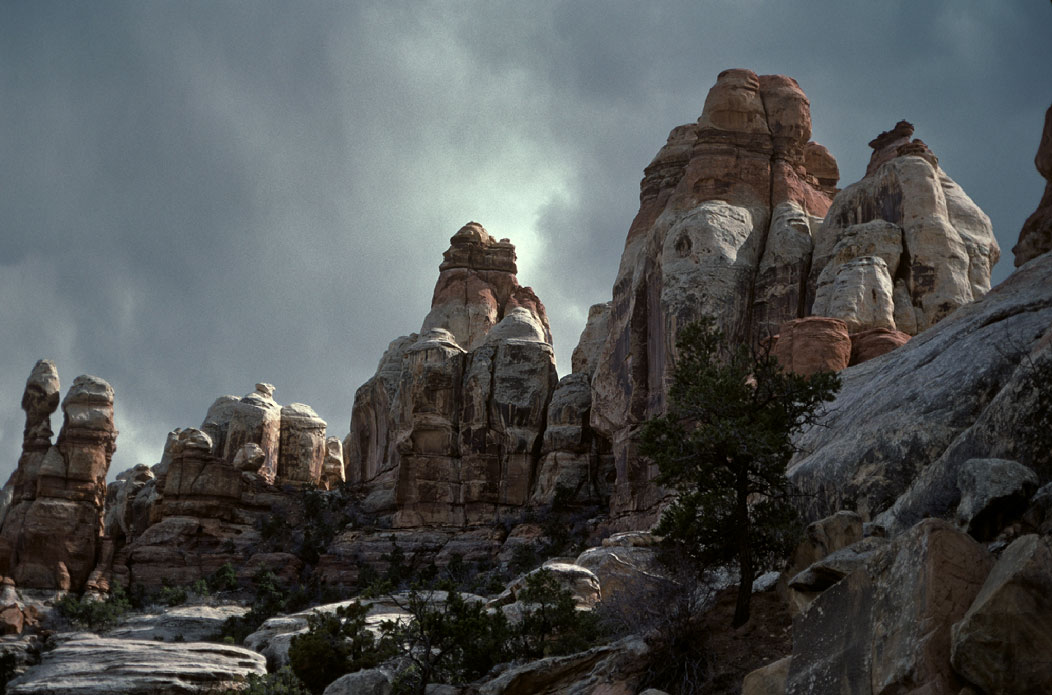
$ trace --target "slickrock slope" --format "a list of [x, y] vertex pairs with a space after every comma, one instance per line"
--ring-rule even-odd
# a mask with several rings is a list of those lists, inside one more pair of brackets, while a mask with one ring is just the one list
[[1052, 105], [1046, 113], [1044, 128], [1035, 161], [1036, 169], [1047, 181], [1044, 193], [1037, 209], [1025, 222], [1016, 245], [1012, 250], [1015, 255], [1014, 264], [1018, 267], [1035, 257], [1052, 249]]
[[55, 365], [46, 359], [36, 364], [27, 382], [21, 405], [26, 413], [23, 449], [17, 468], [4, 488], [4, 502], [0, 507], [0, 575], [11, 577], [21, 588], [54, 589], [81, 591], [85, 587], [104, 549], [101, 538], [107, 474], [117, 435], [113, 422], [113, 390], [104, 380], [90, 376], [77, 377], [62, 403], [64, 422], [56, 443], [51, 445], [50, 416], [58, 406], [59, 380]]
[[814, 495], [812, 513], [816, 518], [846, 506], [853, 506], [867, 519], [878, 519], [892, 531], [902, 531], [926, 516], [947, 516], [959, 501], [958, 469], [972, 457], [1000, 457], [1033, 464], [1041, 452], [1029, 451], [1023, 444], [1029, 413], [1036, 413], [1038, 390], [1031, 382], [1035, 367], [1052, 358], [1052, 254], [1045, 254], [1024, 266], [980, 300], [965, 306], [888, 355], [842, 371], [843, 386], [822, 425], [803, 434], [798, 442], [803, 451], [790, 466], [790, 479]]
[[382, 359], [376, 375], [357, 391], [344, 453], [348, 480], [366, 484], [368, 510], [390, 516], [395, 527], [446, 526], [456, 527], [496, 521], [503, 512], [526, 506], [540, 457], [548, 406], [557, 383], [554, 356], [544, 308], [530, 289], [517, 286], [514, 247], [507, 239], [497, 242], [477, 223], [470, 223], [453, 235], [436, 285], [432, 308], [419, 333], [394, 340]]

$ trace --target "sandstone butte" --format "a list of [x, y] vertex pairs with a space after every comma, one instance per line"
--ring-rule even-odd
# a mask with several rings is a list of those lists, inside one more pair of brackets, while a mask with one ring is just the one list
[[[1051, 492], [1029, 482], [1025, 413], [1040, 407], [1026, 367], [1052, 358], [1052, 244], [1049, 189], [1019, 235], [1015, 274], [991, 293], [990, 272], [1000, 253], [988, 218], [946, 173], [906, 120], [875, 137], [865, 177], [841, 190], [836, 159], [811, 138], [810, 102], [793, 78], [735, 69], [720, 73], [696, 122], [676, 127], [643, 174], [639, 211], [631, 223], [610, 301], [591, 307], [567, 376], [558, 379], [546, 309], [534, 291], [518, 283], [515, 247], [471, 221], [454, 234], [439, 266], [431, 307], [418, 332], [392, 340], [375, 373], [355, 394], [348, 434], [342, 443], [307, 404], [279, 405], [272, 384], [260, 383], [245, 397], [221, 396], [199, 426], [172, 430], [158, 464], [136, 466], [105, 483], [116, 440], [113, 389], [98, 377], [78, 376], [62, 402], [64, 421], [56, 441], [49, 419], [60, 404], [56, 365], [44, 359], [33, 368], [22, 399], [26, 420], [22, 457], [0, 496], [0, 574], [5, 602], [18, 589], [106, 592], [113, 582], [151, 587], [191, 583], [231, 561], [243, 583], [263, 568], [292, 583], [307, 573], [336, 586], [354, 583], [364, 566], [383, 567], [396, 544], [419, 561], [508, 561], [521, 547], [539, 543], [546, 532], [527, 517], [559, 505], [600, 511], [588, 529], [593, 540], [627, 529], [577, 558], [605, 593], [622, 591], [654, 568], [647, 533], [669, 494], [654, 482], [656, 471], [634, 451], [638, 427], [662, 408], [678, 329], [704, 314], [714, 315], [729, 339], [761, 346], [794, 371], [843, 370], [844, 386], [823, 426], [806, 432], [788, 475], [810, 495], [803, 507], [814, 524], [785, 578], [796, 623], [792, 655], [746, 678], [746, 692], [897, 692], [906, 685], [957, 693], [966, 681], [1006, 693], [1048, 683], [1035, 660], [1006, 686], [988, 639], [1030, 653], [1003, 624], [1016, 585], [1050, 586], [1046, 540], [1016, 540], [1001, 561], [973, 539], [1052, 528]], [[375, 525], [338, 530], [313, 559], [291, 553], [273, 522], [292, 533], [305, 521], [301, 486], [334, 489], [347, 482], [360, 496], [360, 509]], [[1052, 173], [1052, 108], [1035, 161], [1046, 180]], [[930, 580], [953, 583], [953, 596], [911, 591], [918, 566]], [[497, 682], [535, 682], [539, 672], [528, 664], [485, 687], [503, 693]], [[20, 629], [35, 618], [16, 601], [3, 608]], [[590, 656], [616, 666], [637, 644]], [[922, 634], [895, 618], [915, 616], [937, 627]], [[1004, 480], [987, 479], [992, 470], [1017, 471]], [[1009, 525], [1026, 507], [1026, 525]]]

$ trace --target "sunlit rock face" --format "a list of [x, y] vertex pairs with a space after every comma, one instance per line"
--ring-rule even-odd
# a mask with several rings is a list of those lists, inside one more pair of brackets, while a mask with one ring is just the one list
[[870, 142], [873, 151], [865, 178], [838, 193], [823, 223], [814, 236], [814, 249], [808, 286], [812, 315], [834, 317], [846, 322], [852, 332], [875, 328], [893, 329], [912, 335], [925, 330], [960, 307], [983, 296], [990, 288], [990, 271], [1001, 255], [988, 217], [940, 167], [937, 158], [920, 139], [911, 139], [914, 126], [902, 121]]
[[102, 552], [103, 513], [106, 494], [106, 476], [116, 445], [117, 432], [114, 426], [114, 393], [108, 382], [93, 376], [77, 376], [62, 403], [64, 422], [56, 442], [51, 444], [50, 417], [58, 405], [59, 381], [55, 364], [42, 359], [34, 368], [27, 382], [22, 402], [26, 415], [23, 449], [17, 468], [4, 488], [0, 511], [0, 575], [12, 578], [19, 587], [33, 589], [84, 590]]
[[343, 446], [347, 480], [365, 484], [367, 509], [388, 516], [396, 527], [462, 526], [492, 522], [511, 510], [521, 510], [529, 501], [541, 454], [549, 403], [557, 381], [551, 337], [544, 308], [531, 289], [517, 285], [514, 246], [506, 240], [496, 241], [479, 225], [471, 222], [455, 234], [441, 266], [431, 310], [419, 333], [394, 340], [381, 360], [376, 375], [356, 393], [349, 434]]
[[836, 162], [824, 147], [811, 142], [810, 101], [792, 78], [778, 75], [759, 76], [748, 70], [724, 70], [709, 93], [699, 121], [673, 129], [666, 144], [644, 172], [638, 213], [631, 225], [614, 288], [608, 331], [593, 378], [590, 423], [599, 436], [610, 440], [617, 471], [611, 511], [618, 515], [651, 510], [664, 493], [652, 483], [654, 473], [634, 453], [633, 437], [639, 424], [663, 409], [666, 383], [679, 328], [702, 315], [712, 315], [731, 341], [753, 341], [773, 335], [783, 322], [806, 316], [806, 291], [814, 235], [831, 203], [839, 177]]

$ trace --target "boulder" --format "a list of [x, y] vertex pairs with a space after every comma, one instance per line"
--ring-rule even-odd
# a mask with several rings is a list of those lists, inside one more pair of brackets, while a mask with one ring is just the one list
[[794, 620], [793, 650], [786, 689], [787, 694], [847, 692], [859, 695], [889, 695], [902, 692], [958, 693], [964, 685], [950, 665], [951, 626], [965, 615], [993, 564], [987, 550], [943, 520], [927, 519], [878, 550], [860, 567], [818, 595], [809, 609]]
[[392, 692], [393, 686], [388, 675], [380, 669], [365, 669], [356, 672], [345, 674], [328, 685], [322, 695], [388, 695]]
[[1027, 503], [1038, 487], [1038, 476], [1029, 468], [1015, 461], [1000, 459], [969, 459], [962, 464], [958, 472], [958, 487], [962, 496], [957, 508], [957, 521], [969, 534], [981, 541], [990, 541], [1007, 525], [1022, 516], [1027, 507]]
[[847, 324], [838, 319], [822, 317], [808, 317], [787, 322], [781, 325], [775, 338], [771, 353], [784, 369], [798, 374], [809, 375], [822, 371], [840, 371], [848, 366], [851, 353], [851, 344]]
[[623, 546], [604, 545], [603, 546], [585, 549], [573, 563], [594, 573], [599, 583], [600, 593], [604, 602], [630, 602], [647, 593], [650, 588], [666, 587], [669, 581], [660, 570], [657, 547], [651, 547], [627, 545]]
[[792, 657], [788, 656], [766, 665], [746, 675], [743, 681], [741, 695], [785, 695], [787, 678]]
[[214, 453], [223, 459], [232, 463], [238, 452], [245, 444], [252, 443], [259, 445], [264, 454], [264, 463], [260, 471], [272, 480], [277, 471], [281, 428], [281, 407], [273, 399], [274, 387], [266, 383], [258, 383], [255, 391], [232, 403], [225, 397], [212, 406], [202, 427], [202, 431], [216, 415], [212, 410], [218, 406], [223, 417], [229, 417], [224, 436], [219, 440], [223, 442], [223, 449], [218, 448], [218, 440]]
[[7, 684], [7, 692], [12, 695], [42, 695], [56, 693], [105, 693], [115, 695], [181, 695], [204, 694], [238, 687], [248, 675], [265, 675], [267, 662], [263, 656], [243, 648], [212, 643], [173, 643], [105, 638], [87, 633], [80, 633], [44, 654], [42, 663]]
[[146, 641], [171, 642], [191, 642], [216, 640], [226, 619], [244, 616], [250, 609], [244, 606], [234, 605], [211, 606], [205, 605], [185, 605], [166, 608], [157, 613], [148, 613], [135, 615], [122, 621], [120, 625], [106, 633], [106, 637]]
[[1004, 550], [967, 612], [952, 630], [952, 664], [959, 674], [988, 693], [1035, 693], [1052, 691], [1052, 608], [1052, 550], [1047, 539], [1036, 535], [1026, 535], [1015, 540]]
[[1036, 169], [1046, 180], [1045, 190], [1037, 209], [1024, 223], [1017, 243], [1012, 249], [1014, 256], [1014, 265], [1018, 267], [1038, 256], [1052, 250], [1052, 105], [1046, 113], [1043, 131], [1035, 160]]
[[590, 569], [574, 564], [549, 560], [540, 567], [517, 578], [496, 598], [489, 603], [494, 607], [506, 606], [519, 600], [519, 594], [526, 586], [527, 579], [537, 573], [546, 571], [552, 576], [562, 589], [569, 591], [573, 596], [576, 606], [580, 609], [592, 609], [602, 598], [599, 579]]
[[611, 644], [600, 646], [572, 655], [545, 658], [510, 667], [492, 680], [481, 683], [478, 689], [479, 695], [584, 695], [594, 693], [608, 693], [612, 695], [629, 695], [636, 692], [635, 685], [641, 680], [648, 648], [642, 638], [628, 637]]

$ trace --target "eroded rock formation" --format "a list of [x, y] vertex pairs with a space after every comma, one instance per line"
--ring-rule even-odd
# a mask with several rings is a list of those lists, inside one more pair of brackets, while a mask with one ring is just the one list
[[495, 521], [503, 511], [523, 508], [529, 500], [542, 449], [549, 404], [556, 386], [554, 355], [544, 308], [530, 289], [519, 287], [516, 277], [514, 246], [506, 240], [496, 242], [478, 223], [469, 223], [453, 236], [436, 285], [432, 307], [420, 333], [394, 340], [382, 359], [376, 375], [358, 390], [344, 451], [348, 480], [366, 484], [368, 509], [391, 517], [396, 527], [461, 526]]
[[23, 448], [18, 467], [4, 488], [5, 504], [0, 514], [0, 575], [9, 576], [22, 588], [83, 590], [103, 551], [102, 535], [107, 471], [115, 449], [117, 432], [113, 420], [114, 394], [109, 384], [94, 376], [77, 376], [62, 403], [64, 422], [56, 443], [51, 445], [50, 416], [58, 405], [59, 383], [57, 371], [52, 361], [42, 360], [36, 364], [27, 382], [21, 405], [26, 413]]
[[1020, 232], [1018, 242], [1013, 248], [1015, 266], [1020, 266], [1037, 256], [1052, 250], [1052, 105], [1046, 113], [1043, 132], [1035, 159], [1035, 164], [1038, 171], [1046, 180], [1045, 191], [1036, 211], [1026, 220]]
[[988, 218], [939, 166], [937, 158], [921, 140], [911, 140], [913, 125], [901, 120], [893, 130], [885, 132], [869, 143], [873, 150], [865, 178], [838, 193], [822, 225], [816, 229], [808, 288], [812, 315], [838, 318], [846, 322], [852, 332], [873, 328], [895, 329], [915, 336], [956, 309], [983, 296], [990, 288], [990, 271], [1001, 255]]
[[664, 407], [664, 387], [679, 327], [703, 314], [712, 314], [732, 341], [768, 337], [785, 321], [803, 316], [806, 285], [814, 231], [830, 205], [838, 176], [835, 161], [823, 147], [810, 142], [811, 122], [808, 99], [793, 79], [783, 76], [759, 76], [745, 69], [721, 72], [697, 123], [674, 128], [665, 146], [646, 169], [641, 185], [640, 210], [631, 225], [614, 288], [609, 330], [593, 383], [592, 426], [611, 441], [617, 469], [614, 513], [646, 509], [656, 501], [652, 475], [633, 453], [632, 438], [637, 425]]

